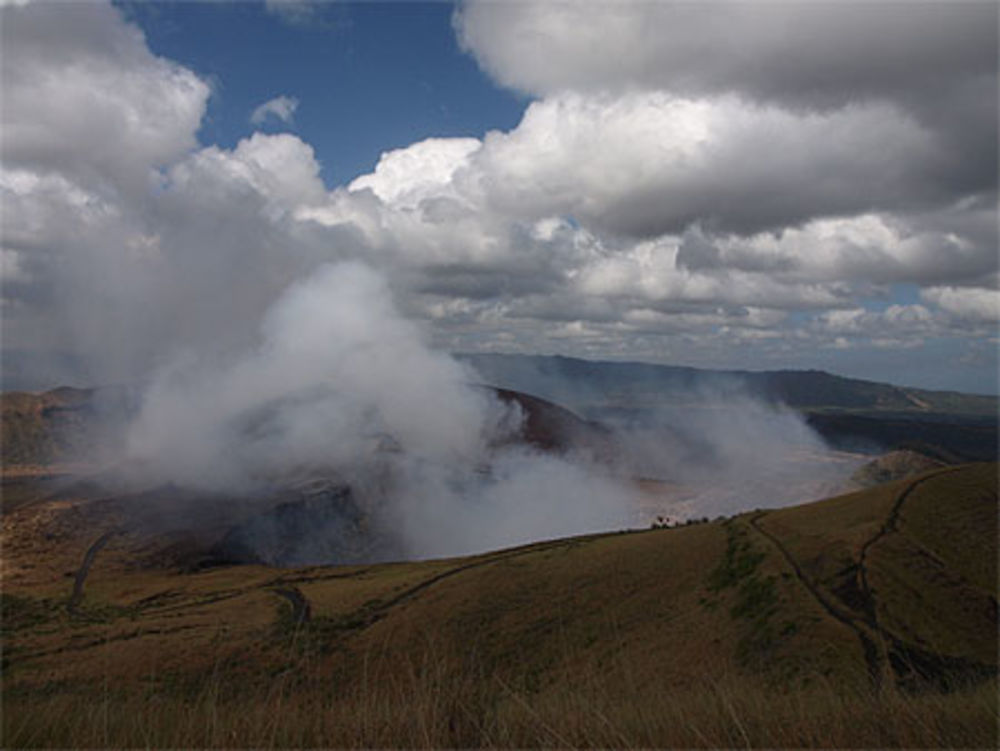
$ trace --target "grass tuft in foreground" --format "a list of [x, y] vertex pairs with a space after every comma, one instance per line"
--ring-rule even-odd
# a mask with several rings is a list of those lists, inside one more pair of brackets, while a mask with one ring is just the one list
[[[419, 747], [423, 748], [538, 747], [826, 747], [995, 748], [997, 743], [997, 683], [992, 681], [945, 694], [934, 692], [915, 694], [886, 689], [877, 695], [862, 689], [845, 690], [819, 678], [794, 691], [762, 690], [758, 681], [736, 673], [685, 687], [609, 692], [607, 675], [551, 687], [540, 693], [510, 685], [477, 671], [458, 672], [428, 655], [422, 663], [366, 665], [361, 681], [340, 687], [334, 677], [288, 671], [260, 689], [227, 685], [221, 677], [211, 678], [192, 692], [119, 691], [107, 686], [91, 692], [36, 692], [28, 696], [8, 696], [4, 706], [3, 742], [6, 747], [147, 748], [186, 747]], [[628, 685], [627, 676], [611, 676], [615, 685]]]

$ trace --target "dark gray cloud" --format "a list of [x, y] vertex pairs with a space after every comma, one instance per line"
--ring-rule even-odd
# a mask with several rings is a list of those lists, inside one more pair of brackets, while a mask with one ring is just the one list
[[[569, 143], [554, 143], [555, 150], [577, 151], [577, 159], [591, 163], [606, 151], [619, 160], [613, 136], [623, 123], [612, 116], [624, 92], [649, 91], [646, 102], [678, 97], [718, 103], [735, 96], [743, 105], [730, 104], [726, 120], [739, 124], [712, 134], [694, 165], [662, 169], [662, 181], [646, 180], [643, 169], [629, 189], [578, 208], [580, 214], [617, 231], [646, 236], [679, 231], [694, 221], [744, 233], [795, 224], [814, 217], [926, 208], [997, 188], [997, 4], [985, 2], [597, 3], [511, 3], [469, 2], [456, 11], [455, 23], [461, 43], [498, 82], [556, 101], [568, 102], [566, 91], [576, 92], [579, 101], [606, 105], [578, 106], [578, 118], [562, 118], [559, 131]], [[677, 120], [648, 113], [664, 145], [676, 140]], [[654, 166], [659, 152], [633, 132], [627, 136]], [[573, 130], [588, 117], [597, 131], [589, 137]], [[517, 175], [506, 174], [498, 183], [508, 186]], [[593, 200], [596, 190], [588, 184], [585, 194]]]
[[460, 42], [499, 83], [542, 96], [569, 89], [580, 91], [621, 90], [636, 86], [688, 95], [743, 93], [753, 98], [810, 107], [839, 107], [868, 98], [904, 100], [916, 93], [922, 102], [928, 92], [947, 92], [957, 81], [995, 74], [999, 10], [993, 2], [661, 2], [515, 3], [467, 2], [456, 12], [455, 23]]
[[933, 207], [982, 190], [982, 154], [950, 149], [949, 142], [891, 103], [872, 103], [817, 113], [804, 113], [732, 99], [683, 100], [658, 92], [622, 96], [562, 94], [532, 104], [517, 129], [505, 134], [492, 134], [470, 159], [471, 177], [495, 209], [518, 217], [568, 213], [596, 228], [639, 238], [681, 232], [692, 223], [745, 234], [799, 224], [811, 218]]

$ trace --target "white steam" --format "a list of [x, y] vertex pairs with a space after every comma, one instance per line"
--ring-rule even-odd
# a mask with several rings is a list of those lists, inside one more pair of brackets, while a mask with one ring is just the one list
[[393, 511], [413, 555], [460, 555], [533, 541], [635, 526], [637, 497], [634, 490], [588, 462], [544, 454], [520, 447], [502, 450], [492, 463], [488, 477], [479, 477], [455, 467], [410, 466], [406, 478], [421, 492], [396, 505]]
[[656, 371], [655, 366], [613, 362], [595, 366], [582, 361], [514, 356], [465, 355], [465, 359], [494, 384], [549, 399], [612, 429], [619, 473], [638, 481], [642, 490], [638, 523], [646, 525], [661, 516], [675, 521], [734, 514], [756, 508], [778, 507], [834, 495], [844, 491], [848, 478], [867, 457], [832, 449], [801, 413], [781, 403], [763, 385], [744, 374], [670, 369]]
[[714, 389], [698, 394], [696, 403], [653, 411], [643, 423], [630, 425], [620, 436], [631, 469], [636, 475], [661, 482], [659, 487], [647, 483], [644, 517], [662, 515], [678, 520], [729, 515], [753, 509], [785, 506], [842, 493], [847, 479], [864, 458], [832, 450], [799, 413], [782, 405], [766, 402], [739, 389], [725, 393]]
[[[323, 266], [308, 279], [292, 286], [268, 311], [261, 327], [261, 342], [253, 352], [224, 367], [177, 361], [152, 384], [130, 437], [131, 452], [149, 462], [150, 470], [174, 481], [205, 488], [231, 487], [238, 481], [319, 463], [339, 467], [355, 463], [370, 441], [389, 435], [407, 453], [439, 460], [473, 460], [481, 449], [488, 408], [481, 396], [464, 386], [469, 376], [457, 363], [426, 348], [416, 327], [396, 314], [382, 279], [363, 265], [349, 263]], [[264, 429], [254, 430], [256, 420]]]
[[633, 520], [629, 494], [616, 482], [590, 467], [520, 448], [497, 448], [519, 425], [520, 413], [473, 385], [474, 374], [447, 355], [430, 350], [419, 328], [398, 314], [384, 279], [366, 266], [353, 262], [322, 266], [307, 279], [292, 285], [268, 310], [261, 325], [259, 342], [252, 351], [224, 364], [191, 357], [177, 359], [151, 383], [128, 437], [129, 454], [143, 481], [217, 492], [249, 492], [305, 476], [333, 476], [359, 490], [378, 488], [377, 497], [365, 498], [366, 509], [382, 527], [392, 525], [399, 547], [416, 556], [464, 553], [538, 539], [626, 526]]

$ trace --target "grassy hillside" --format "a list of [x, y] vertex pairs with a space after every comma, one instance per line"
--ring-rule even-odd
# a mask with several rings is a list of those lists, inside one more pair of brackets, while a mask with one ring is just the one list
[[41, 395], [24, 392], [11, 392], [1, 395], [0, 445], [4, 464], [36, 465], [50, 463], [58, 460], [79, 446], [74, 436], [86, 418], [80, 406], [89, 400], [91, 395], [89, 391], [63, 389]]
[[466, 558], [346, 567], [274, 568], [240, 565], [191, 571], [179, 537], [135, 522], [135, 498], [64, 496], [24, 504], [3, 518], [4, 742], [6, 746], [540, 746], [825, 746], [992, 747], [996, 745], [996, 562], [997, 465], [940, 469], [906, 481], [807, 505], [683, 527], [555, 540]]
[[129, 389], [117, 387], [94, 389], [79, 389], [64, 387], [42, 393], [22, 392], [7, 392], [0, 395], [0, 464], [6, 469], [12, 466], [39, 466], [93, 459], [97, 447], [111, 449], [120, 437], [121, 427], [137, 398]]

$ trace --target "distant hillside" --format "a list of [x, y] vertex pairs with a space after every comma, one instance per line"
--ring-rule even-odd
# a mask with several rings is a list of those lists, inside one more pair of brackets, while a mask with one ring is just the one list
[[585, 452], [596, 458], [610, 460], [614, 452], [611, 435], [607, 429], [596, 423], [584, 420], [569, 410], [551, 402], [513, 390], [497, 388], [493, 392], [502, 402], [518, 404], [523, 416], [521, 440], [540, 449], [562, 453], [569, 451]]
[[[64, 387], [41, 393], [9, 392], [0, 394], [0, 458], [4, 467], [21, 466], [41, 466], [91, 458], [96, 452], [113, 450], [122, 441], [123, 429], [135, 411], [139, 399], [133, 391], [123, 388], [81, 389]], [[549, 401], [508, 389], [492, 389], [501, 402], [518, 404], [524, 417], [521, 439], [537, 448], [558, 453], [584, 451], [598, 458], [607, 458], [611, 452], [609, 433], [599, 425], [582, 419], [571, 411]]]
[[903, 413], [867, 412], [813, 412], [806, 415], [807, 423], [836, 448], [874, 454], [894, 450], [912, 450], [947, 463], [960, 463], [966, 461], [992, 461], [998, 458], [998, 425], [996, 419], [935, 414], [922, 417]]
[[[608, 454], [608, 434], [602, 423], [612, 427], [637, 422], [685, 420], [680, 410], [751, 400], [786, 405], [804, 413], [809, 424], [835, 448], [874, 454], [897, 449], [914, 450], [945, 462], [990, 461], [998, 457], [997, 397], [921, 390], [841, 377], [818, 371], [714, 371], [652, 364], [590, 361], [561, 357], [482, 354], [459, 356], [508, 402], [515, 394], [529, 416], [526, 438], [544, 448], [584, 448], [599, 456]], [[61, 388], [42, 393], [10, 392], [0, 394], [0, 461], [5, 466], [43, 465], [81, 459], [97, 449], [112, 448], [139, 398], [134, 390], [123, 387], [92, 389]]]
[[871, 461], [858, 468], [851, 477], [849, 482], [858, 488], [870, 488], [886, 483], [905, 479], [932, 470], [942, 468], [943, 464], [938, 460], [916, 452], [904, 450], [890, 452]]
[[112, 448], [124, 421], [134, 407], [135, 396], [129, 389], [118, 387], [95, 389], [80, 389], [64, 387], [41, 393], [23, 392], [7, 392], [0, 395], [0, 462], [5, 468], [14, 465], [44, 465], [91, 458], [94, 452]]
[[474, 368], [486, 383], [529, 393], [560, 403], [591, 419], [613, 424], [684, 420], [681, 410], [738, 403], [748, 400], [790, 407], [806, 415], [808, 423], [836, 448], [873, 454], [896, 449], [912, 449], [948, 462], [996, 460], [998, 453], [998, 397], [916, 389], [838, 376], [820, 371], [719, 371], [642, 363], [590, 361], [564, 357], [488, 354], [464, 354], [457, 357]]
[[743, 395], [780, 403], [801, 410], [858, 410], [921, 414], [948, 414], [995, 418], [999, 403], [997, 397], [945, 391], [930, 391], [838, 376], [821, 371], [726, 371], [632, 362], [592, 361], [566, 357], [494, 354], [459, 354], [458, 358], [472, 366], [491, 384], [539, 395], [574, 407], [579, 402], [609, 406], [652, 406], [710, 400], [719, 396]]

